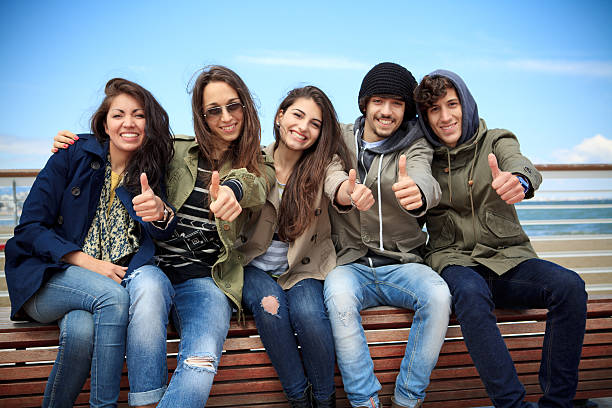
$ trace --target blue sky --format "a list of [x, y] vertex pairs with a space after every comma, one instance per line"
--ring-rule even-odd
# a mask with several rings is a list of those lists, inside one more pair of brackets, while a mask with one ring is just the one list
[[194, 72], [206, 64], [225, 64], [239, 73], [258, 100], [265, 144], [272, 140], [272, 116], [286, 91], [304, 84], [316, 84], [330, 96], [342, 122], [353, 122], [359, 113], [356, 100], [362, 77], [376, 62], [393, 61], [406, 66], [418, 80], [433, 69], [444, 68], [458, 72], [468, 84], [489, 127], [508, 128], [518, 135], [524, 153], [537, 163], [612, 162], [612, 1], [467, 1], [463, 2], [363, 1], [252, 2], [240, 1], [183, 1], [81, 2], [35, 1], [2, 1], [0, 12], [0, 168], [42, 168], [48, 157], [52, 138], [58, 130], [87, 131], [89, 118], [99, 103], [106, 80], [119, 76], [138, 82], [153, 93], [169, 113], [174, 132], [193, 134], [187, 85]]

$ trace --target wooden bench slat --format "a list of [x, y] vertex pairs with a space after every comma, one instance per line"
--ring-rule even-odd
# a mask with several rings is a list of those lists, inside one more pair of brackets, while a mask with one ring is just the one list
[[[287, 403], [279, 381], [259, 338], [252, 318], [247, 318], [246, 326], [241, 326], [232, 321], [209, 401], [208, 406], [215, 407], [238, 406], [263, 408], [268, 407], [286, 407]], [[55, 360], [58, 331], [57, 326], [32, 323], [14, 323], [5, 321], [0, 323], [0, 365], [0, 393], [0, 406], [39, 406], [52, 363], [22, 364], [26, 363]], [[448, 338], [442, 348], [437, 365], [431, 376], [431, 382], [424, 408], [481, 406], [491, 405], [462, 339], [461, 329], [452, 318], [447, 333]], [[387, 405], [393, 392], [395, 380], [403, 357], [413, 315], [411, 311], [388, 307], [378, 307], [362, 311], [362, 318], [377, 376], [383, 387], [380, 393], [381, 400]], [[612, 396], [612, 298], [591, 299], [588, 304], [588, 320], [579, 374], [580, 384], [577, 396]], [[528, 311], [496, 310], [500, 329], [530, 400], [537, 400], [539, 393], [538, 374], [546, 315], [546, 310], [533, 309]], [[176, 354], [178, 350], [177, 332], [169, 327], [168, 360], [169, 376], [176, 367]], [[338, 370], [335, 379], [337, 387], [338, 407], [349, 407]], [[89, 380], [77, 400], [77, 406], [86, 406], [89, 398]], [[125, 367], [120, 400], [124, 407], [129, 387]], [[0, 319], [8, 317], [8, 308], [0, 308]]]

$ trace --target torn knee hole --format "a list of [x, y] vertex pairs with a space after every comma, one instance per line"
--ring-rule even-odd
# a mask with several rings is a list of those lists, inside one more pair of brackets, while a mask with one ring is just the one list
[[265, 311], [273, 315], [277, 315], [279, 307], [279, 303], [278, 299], [274, 296], [270, 295], [263, 298], [262, 297], [261, 304], [262, 306]]
[[214, 370], [214, 359], [211, 357], [190, 357], [185, 360], [185, 364], [190, 366], [197, 367], [212, 369]]

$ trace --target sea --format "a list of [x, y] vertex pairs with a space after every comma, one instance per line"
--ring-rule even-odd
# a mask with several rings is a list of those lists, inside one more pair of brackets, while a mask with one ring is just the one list
[[[570, 197], [564, 199], [544, 200], [538, 199], [526, 200], [516, 205], [516, 209], [524, 229], [529, 236], [574, 235], [587, 235], [612, 234], [612, 198], [584, 199]], [[0, 187], [0, 235], [12, 234], [12, 229], [15, 225], [15, 219], [12, 187]], [[30, 187], [18, 186], [16, 190], [18, 205], [22, 205], [23, 201], [26, 197]]]

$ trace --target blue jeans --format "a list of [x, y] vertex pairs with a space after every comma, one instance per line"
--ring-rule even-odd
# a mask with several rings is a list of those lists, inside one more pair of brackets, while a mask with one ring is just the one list
[[169, 314], [173, 301], [174, 289], [170, 281], [161, 269], [153, 265], [144, 265], [133, 272], [125, 281], [130, 298], [129, 321], [127, 332], [127, 348], [126, 353], [130, 391], [128, 395], [128, 403], [132, 406], [148, 405], [158, 402], [162, 397], [167, 387], [168, 378], [166, 345]]
[[[265, 272], [253, 266], [246, 266], [244, 273], [243, 301], [245, 308], [253, 314], [261, 339], [276, 371], [288, 399], [296, 399], [302, 397], [309, 381], [313, 386], [315, 398], [321, 401], [328, 399], [335, 390], [334, 379], [335, 361], [333, 337], [329, 320], [323, 299], [323, 282], [315, 279], [304, 279], [285, 292], [276, 281]], [[303, 365], [298, 346], [299, 343], [303, 357]]]
[[571, 408], [578, 381], [578, 369], [585, 329], [587, 296], [582, 279], [574, 272], [550, 262], [538, 259], [529, 259], [500, 276], [483, 266], [470, 267], [450, 266], [443, 269], [442, 276], [447, 282], [453, 296], [453, 305], [468, 349], [489, 396], [497, 408], [530, 406], [523, 401], [525, 391], [519, 380], [511, 357], [499, 331], [493, 311], [495, 307], [519, 309], [534, 308], [544, 308], [548, 310], [539, 377], [543, 395], [539, 402], [539, 407], [562, 407]]
[[194, 278], [178, 284], [173, 285], [175, 293], [174, 299], [173, 318], [174, 324], [180, 334], [180, 340], [177, 365], [167, 389], [157, 408], [194, 407], [201, 407], [206, 404], [222, 352], [223, 346], [229, 327], [232, 310], [232, 306], [229, 299], [216, 285], [210, 276], [205, 278]]
[[[119, 394], [122, 368], [124, 363], [126, 330], [128, 322], [129, 298], [127, 291], [119, 284], [108, 278], [92, 271], [76, 266], [70, 266], [66, 270], [55, 273], [24, 306], [26, 313], [37, 322], [47, 323], [62, 319], [60, 323], [60, 345], [54, 366], [46, 387], [43, 406], [62, 407], [71, 407], [76, 399], [91, 367], [91, 384], [90, 407], [111, 407], [116, 405]], [[92, 349], [91, 340], [92, 336], [94, 340]]]
[[448, 287], [439, 275], [426, 265], [414, 263], [382, 266], [373, 268], [356, 263], [336, 267], [326, 278], [324, 292], [334, 337], [338, 362], [348, 399], [353, 406], [379, 406], [378, 393], [381, 387], [374, 373], [374, 368], [361, 322], [360, 310], [376, 306], [389, 305], [415, 310], [405, 353], [396, 382], [394, 396], [397, 403], [407, 407], [413, 407], [424, 398], [430, 375], [436, 363], [448, 325], [451, 301]]

